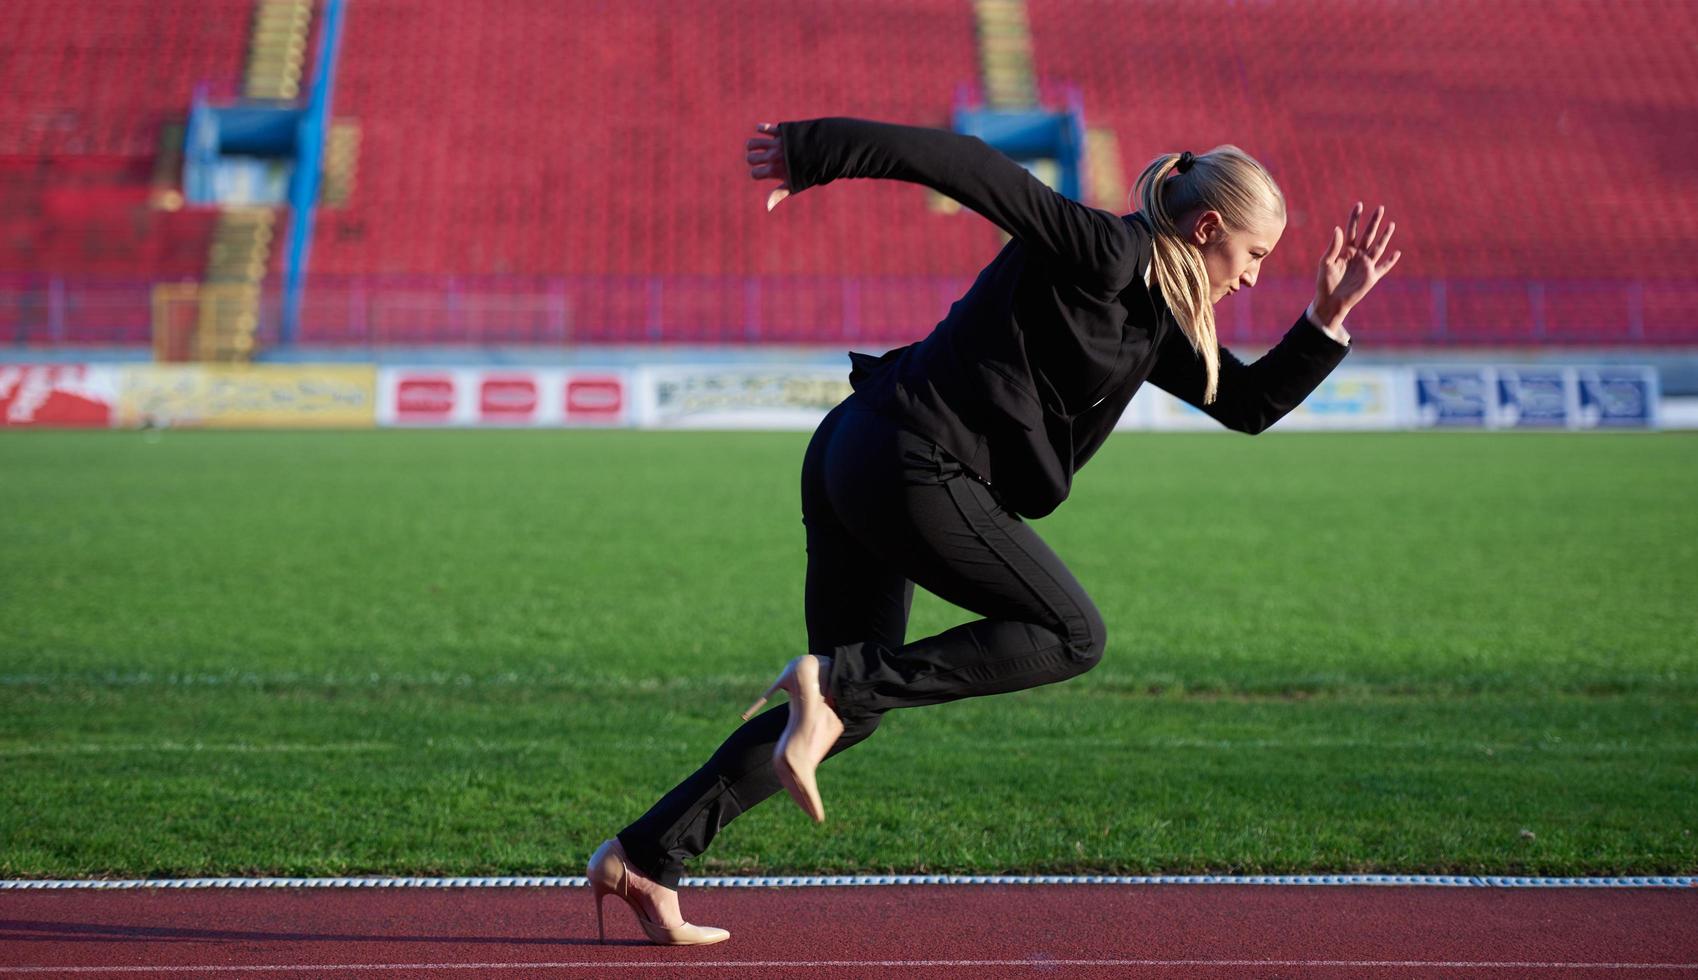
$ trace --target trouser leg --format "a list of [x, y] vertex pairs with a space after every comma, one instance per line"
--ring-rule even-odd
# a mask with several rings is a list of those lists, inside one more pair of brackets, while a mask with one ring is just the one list
[[1060, 559], [1029, 526], [1000, 504], [991, 490], [930, 441], [899, 429], [869, 410], [849, 415], [832, 441], [825, 468], [832, 509], [855, 539], [927, 590], [984, 618], [899, 647], [870, 636], [834, 648], [830, 686], [845, 724], [890, 710], [1024, 689], [1077, 676], [1101, 661], [1107, 633], [1095, 605]]
[[[811, 652], [834, 658], [827, 687], [846, 730], [827, 758], [870, 735], [884, 711], [1028, 688], [1077, 676], [1099, 662], [1106, 640], [1101, 617], [1078, 582], [1041, 539], [937, 446], [860, 407], [853, 397], [828, 415], [810, 445], [804, 465], [804, 510], [809, 546], [808, 612]], [[771, 751], [788, 719], [788, 705], [780, 705], [740, 727], [703, 766], [619, 835], [638, 868], [671, 887], [682, 875], [683, 861], [702, 852], [722, 826], [780, 788], [771, 770]], [[985, 618], [906, 645], [902, 637], [913, 582]]]
[[[823, 455], [844, 410], [841, 405], [820, 425], [803, 461], [802, 501], [808, 559], [805, 597], [809, 652], [825, 653], [869, 640], [894, 648], [902, 645], [913, 594], [913, 583], [858, 543], [830, 510], [823, 478]], [[782, 789], [772, 769], [772, 752], [788, 721], [788, 703], [782, 703], [749, 720], [731, 734], [705, 763], [618, 835], [637, 869], [667, 887], [676, 889], [687, 859], [703, 853], [720, 830], [743, 812]], [[828, 754], [829, 758], [869, 737], [880, 722], [878, 715], [864, 715], [852, 721]]]

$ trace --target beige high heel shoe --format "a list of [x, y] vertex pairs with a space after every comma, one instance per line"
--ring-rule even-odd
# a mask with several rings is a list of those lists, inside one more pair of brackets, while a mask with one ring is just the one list
[[791, 661], [772, 686], [742, 714], [745, 722], [780, 688], [787, 693], [790, 703], [787, 724], [773, 751], [774, 774], [801, 809], [818, 823], [824, 823], [825, 814], [816, 783], [815, 770], [844, 731], [844, 725], [832, 707], [825, 702], [821, 687], [822, 665], [828, 658], [804, 655]]
[[628, 892], [628, 863], [622, 846], [616, 837], [603, 842], [591, 859], [587, 868], [587, 875], [596, 903], [599, 942], [605, 943], [605, 931], [602, 906], [602, 898], [610, 893], [625, 901], [631, 908], [644, 932], [652, 943], [662, 945], [695, 945], [716, 943], [729, 939], [730, 933], [725, 929], [692, 925], [687, 922], [677, 926], [662, 925], [645, 917], [633, 896]]

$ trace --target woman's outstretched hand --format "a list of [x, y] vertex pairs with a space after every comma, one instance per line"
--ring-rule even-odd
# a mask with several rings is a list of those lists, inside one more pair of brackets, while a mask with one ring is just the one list
[[1382, 233], [1381, 222], [1385, 212], [1384, 204], [1378, 207], [1365, 227], [1358, 233], [1358, 222], [1363, 210], [1363, 202], [1357, 202], [1350, 213], [1347, 232], [1335, 226], [1329, 249], [1320, 261], [1314, 307], [1316, 315], [1325, 325], [1339, 324], [1346, 315], [1396, 263], [1401, 256], [1401, 249], [1387, 258], [1383, 257], [1396, 226], [1394, 222], [1388, 223]]
[[756, 180], [776, 178], [782, 182], [780, 187], [773, 190], [767, 197], [766, 208], [769, 212], [781, 201], [792, 192], [778, 125], [774, 123], [758, 123], [756, 128], [760, 135], [747, 140], [747, 161], [751, 166], [750, 177]]

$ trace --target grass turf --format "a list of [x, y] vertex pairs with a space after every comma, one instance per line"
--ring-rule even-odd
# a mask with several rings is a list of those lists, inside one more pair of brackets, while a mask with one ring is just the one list
[[[0, 453], [0, 877], [232, 874], [578, 873], [589, 852], [705, 758], [801, 641], [802, 536], [795, 484], [806, 433], [498, 432], [214, 433], [6, 433]], [[820, 771], [830, 822], [814, 828], [782, 794], [730, 825], [691, 871], [1444, 871], [1486, 873], [1689, 873], [1698, 869], [1698, 622], [1692, 598], [1698, 584], [1698, 440], [1687, 434], [1126, 434], [1111, 438], [1060, 512], [1036, 524], [1096, 598], [1111, 632], [1105, 663], [1069, 684], [889, 715], [878, 734]], [[938, 631], [968, 615], [922, 594], [910, 636]]]

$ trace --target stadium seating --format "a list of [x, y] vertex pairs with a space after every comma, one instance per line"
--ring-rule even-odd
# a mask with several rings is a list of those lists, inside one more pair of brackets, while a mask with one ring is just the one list
[[[358, 120], [362, 140], [351, 199], [318, 215], [304, 341], [322, 343], [471, 342], [899, 342], [924, 332], [1001, 242], [985, 220], [931, 209], [924, 189], [872, 181], [795, 197], [769, 216], [742, 160], [755, 121], [839, 114], [944, 126], [959, 95], [978, 86], [973, 11], [968, 0], [863, 0], [851, 5], [732, 0], [723, 3], [508, 0], [497, 6], [446, 0], [360, 0], [347, 6], [334, 115]], [[1306, 301], [1318, 248], [1355, 199], [1390, 206], [1408, 254], [1361, 321], [1386, 343], [1671, 342], [1698, 339], [1689, 243], [1698, 239], [1698, 60], [1691, 51], [1698, 6], [1565, 0], [1471, 4], [1244, 1], [1204, 10], [1185, 0], [1029, 0], [1030, 37], [1041, 92], [1076, 86], [1090, 125], [1117, 132], [1128, 181], [1157, 153], [1235, 143], [1267, 163], [1288, 196], [1291, 224], [1260, 285], [1220, 307], [1223, 338], [1268, 342]], [[203, 270], [212, 214], [148, 207], [162, 125], [183, 119], [197, 83], [233, 95], [242, 74], [252, 0], [10, 0], [8, 45], [0, 73], [0, 274], [7, 283], [191, 278]], [[40, 337], [15, 311], [0, 314], [0, 335]]]
[[513, 0], [498, 9], [434, 0], [382, 0], [349, 5], [336, 114], [361, 119], [363, 136], [357, 193], [348, 210], [329, 217], [315, 244], [319, 271], [331, 274], [579, 274], [956, 273], [996, 245], [994, 229], [925, 212], [918, 188], [869, 186], [791, 203], [792, 214], [766, 219], [743, 161], [742, 147], [756, 121], [846, 112], [924, 125], [946, 125], [954, 86], [974, 80], [970, 10], [959, 0], [877, 0], [857, 5], [851, 18], [832, 5], [679, 2], [583, 4], [567, 14], [555, 0]]
[[[184, 120], [196, 84], [226, 85], [240, 76], [251, 2], [179, 2], [175, 0], [101, 0], [97, 3], [59, 0], [8, 0], [5, 6], [7, 36], [0, 57], [0, 201], [0, 271], [7, 296], [37, 296], [42, 304], [64, 302], [63, 335], [46, 334], [42, 319], [25, 317], [15, 301], [0, 316], [0, 337], [28, 342], [147, 343], [147, 282], [200, 276], [216, 214], [208, 211], [164, 211], [149, 206], [150, 183], [164, 125]], [[76, 276], [79, 285], [56, 301], [50, 289], [31, 290], [51, 277]]]
[[[1039, 78], [1066, 78], [1081, 85], [1091, 125], [1116, 128], [1132, 176], [1158, 154], [1234, 142], [1262, 160], [1282, 185], [1290, 210], [1286, 240], [1265, 268], [1269, 278], [1309, 276], [1330, 227], [1343, 223], [1352, 202], [1384, 203], [1400, 221], [1395, 245], [1408, 249], [1395, 274], [1407, 282], [1440, 280], [1449, 288], [1444, 317], [1435, 321], [1431, 293], [1378, 297], [1361, 311], [1383, 340], [1490, 343], [1598, 339], [1611, 322], [1621, 340], [1631, 339], [1630, 302], [1617, 291], [1579, 288], [1578, 280], [1645, 279], [1653, 291], [1691, 293], [1666, 283], [1692, 280], [1691, 244], [1698, 234], [1698, 124], [1698, 65], [1688, 41], [1698, 27], [1698, 7], [1682, 4], [1499, 2], [1484, 4], [1353, 3], [1348, 0], [1235, 4], [1204, 18], [1194, 3], [1162, 0], [1131, 5], [1100, 0], [1029, 0]], [[1546, 288], [1541, 333], [1527, 279], [1575, 283], [1576, 289]], [[1641, 305], [1645, 328], [1678, 328]]]

